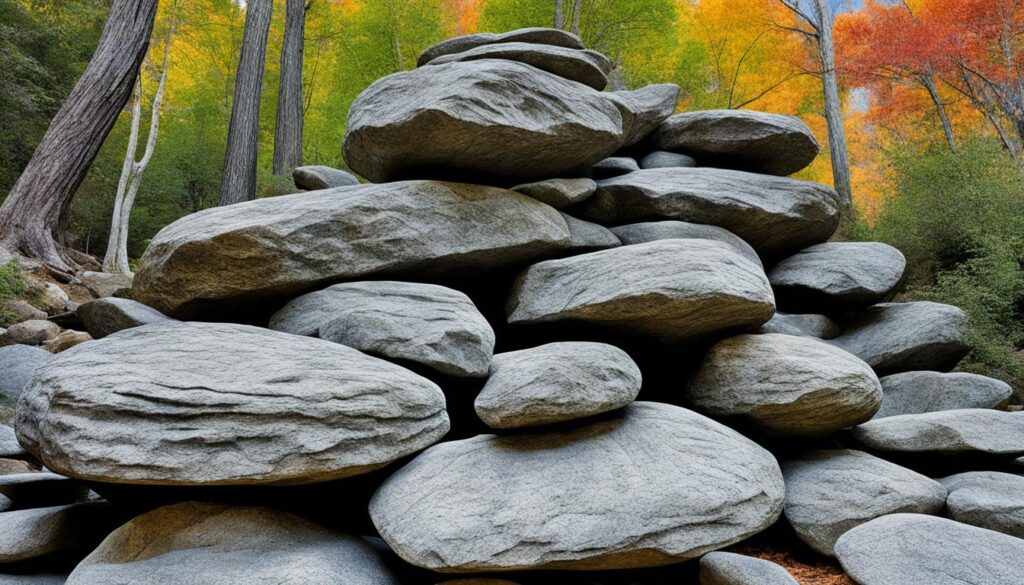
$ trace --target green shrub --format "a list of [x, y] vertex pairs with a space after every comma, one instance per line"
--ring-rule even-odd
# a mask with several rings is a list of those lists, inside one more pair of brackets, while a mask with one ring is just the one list
[[14, 298], [23, 298], [28, 292], [28, 285], [22, 274], [19, 264], [16, 260], [12, 260], [7, 263], [0, 266], [0, 300], [4, 300]]

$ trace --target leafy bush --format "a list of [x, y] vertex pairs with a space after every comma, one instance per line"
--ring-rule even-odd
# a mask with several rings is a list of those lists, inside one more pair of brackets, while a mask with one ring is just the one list
[[0, 300], [4, 300], [14, 298], [20, 298], [26, 295], [28, 291], [28, 286], [21, 272], [20, 267], [16, 260], [12, 260], [7, 263], [0, 266]]

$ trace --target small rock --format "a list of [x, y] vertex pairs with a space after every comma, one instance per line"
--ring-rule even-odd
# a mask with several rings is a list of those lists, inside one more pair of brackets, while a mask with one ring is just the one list
[[811, 130], [799, 118], [753, 111], [731, 109], [725, 110], [697, 111], [677, 114], [666, 120], [651, 138], [652, 144], [659, 149], [679, 152], [694, 156], [705, 165], [783, 176], [791, 175], [808, 166], [817, 157], [819, 146]]
[[467, 296], [461, 292], [435, 285], [388, 281], [371, 281], [335, 285], [324, 290], [308, 294], [293, 300], [272, 317], [269, 328], [298, 335], [315, 336], [384, 358], [408, 361], [424, 365], [445, 374], [464, 377], [485, 377], [489, 369], [495, 343], [495, 335], [490, 325]]
[[84, 544], [109, 522], [100, 522], [105, 506], [92, 504], [73, 504], [73, 505], [28, 509], [0, 513], [0, 563], [8, 563], [37, 558]]
[[447, 63], [471, 61], [486, 59], [501, 59], [526, 64], [563, 78], [589, 86], [599, 91], [604, 90], [609, 83], [601, 60], [594, 56], [598, 53], [578, 49], [533, 43], [513, 42], [505, 43], [493, 43], [438, 57], [424, 64], [424, 66], [442, 65]]
[[700, 569], [699, 577], [701, 585], [799, 585], [792, 575], [782, 567], [777, 564], [763, 559], [726, 552], [712, 552], [701, 557], [699, 565]]
[[716, 240], [731, 245], [743, 256], [760, 266], [763, 264], [756, 251], [742, 239], [725, 229], [716, 226], [677, 221], [660, 221], [633, 224], [615, 227], [611, 230], [621, 241], [625, 245], [629, 245], [667, 239], [699, 239]]
[[776, 311], [775, 315], [759, 329], [761, 333], [775, 333], [798, 336], [812, 337], [825, 340], [834, 338], [841, 333], [841, 327], [831, 319], [823, 315], [813, 314], [789, 314]]
[[18, 442], [14, 429], [6, 424], [0, 424], [0, 457], [22, 459], [27, 457], [28, 453]]
[[771, 433], [788, 436], [815, 436], [828, 434], [870, 419], [877, 410], [882, 399], [881, 385], [869, 366], [854, 356], [813, 338], [774, 334], [736, 335], [718, 343], [708, 352], [689, 386], [689, 397], [696, 409], [715, 417], [739, 417]]
[[916, 370], [950, 370], [970, 351], [966, 340], [970, 330], [969, 318], [963, 311], [950, 305], [922, 301], [905, 303], [884, 303], [870, 307], [854, 316], [841, 335], [828, 342], [856, 355], [872, 366], [881, 375]]
[[799, 537], [821, 555], [833, 556], [836, 541], [847, 531], [874, 518], [898, 512], [912, 512], [924, 514], [936, 514], [942, 510], [946, 497], [946, 490], [937, 482], [923, 475], [863, 452], [852, 450], [815, 450], [803, 456], [783, 462], [782, 467], [786, 488], [785, 515]]
[[835, 548], [836, 555], [848, 575], [860, 585], [962, 585], [1008, 585], [1012, 583], [1024, 583], [1024, 566], [1019, 561], [1024, 555], [1024, 540], [942, 518], [915, 514], [891, 514], [873, 520], [849, 531], [840, 538]]
[[0, 338], [0, 347], [15, 345], [37, 346], [57, 337], [60, 332], [60, 327], [54, 323], [46, 320], [30, 320], [10, 326]]
[[48, 351], [39, 348], [23, 345], [14, 345], [0, 348], [0, 395], [12, 401], [16, 401], [24, 388], [39, 366], [48, 361], [52, 356]]
[[648, 154], [643, 157], [640, 162], [641, 169], [666, 168], [691, 168], [699, 166], [694, 158], [687, 155], [664, 151], [656, 151]]
[[624, 91], [610, 92], [603, 94], [618, 107], [623, 119], [623, 147], [628, 147], [636, 144], [647, 138], [652, 133], [675, 111], [680, 88], [674, 84], [657, 84], [645, 86], [633, 91]]
[[19, 508], [29, 508], [68, 504], [73, 503], [81, 499], [87, 490], [78, 482], [68, 477], [47, 471], [31, 471], [23, 473], [4, 475], [0, 476], [0, 493], [14, 501]]
[[950, 494], [946, 503], [951, 518], [959, 522], [992, 530], [1020, 538], [1024, 538], [1024, 477], [1007, 473], [981, 471], [957, 474], [940, 480]]
[[12, 459], [0, 458], [0, 475], [11, 475], [29, 473], [38, 471], [26, 462], [18, 459]]
[[522, 324], [569, 321], [590, 323], [673, 342], [691, 341], [721, 330], [755, 328], [769, 319], [774, 311], [773, 299], [762, 269], [740, 255], [731, 246], [712, 240], [663, 240], [537, 263], [518, 276], [507, 306], [509, 324]]
[[768, 274], [781, 308], [804, 311], [840, 311], [864, 307], [885, 300], [900, 282], [906, 265], [906, 259], [899, 250], [886, 244], [874, 242], [830, 242], [809, 247], [779, 262]]
[[326, 189], [356, 185], [360, 184], [358, 178], [345, 171], [325, 166], [305, 166], [292, 169], [293, 181], [298, 188], [312, 191]]
[[620, 157], [607, 158], [595, 164], [591, 170], [591, 174], [594, 179], [599, 180], [624, 175], [639, 170], [639, 166], [635, 159], [627, 157]]
[[566, 255], [574, 255], [620, 247], [622, 244], [612, 231], [598, 224], [578, 219], [562, 212], [570, 233], [571, 245], [562, 252]]
[[127, 275], [99, 272], [84, 272], [79, 277], [83, 285], [94, 295], [98, 298], [105, 298], [118, 296], [131, 290], [134, 278], [132, 275]]
[[40, 281], [37, 288], [38, 302], [39, 306], [49, 314], [57, 314], [65, 311], [69, 300], [67, 293], [61, 288], [54, 283]]
[[47, 318], [47, 313], [36, 308], [23, 299], [10, 299], [3, 302], [0, 306], [0, 325], [9, 326], [26, 321], [33, 320], [43, 320]]
[[123, 330], [155, 323], [169, 322], [174, 320], [148, 306], [133, 300], [120, 298], [103, 298], [85, 303], [78, 308], [77, 315], [94, 339], [99, 339]]
[[575, 178], [571, 179], [551, 179], [539, 182], [520, 185], [511, 188], [513, 190], [519, 192], [557, 209], [563, 209], [587, 199], [596, 191], [597, 185], [592, 179], [584, 178]]
[[333, 585], [398, 585], [399, 581], [371, 546], [359, 538], [336, 533], [288, 513], [267, 508], [235, 507], [212, 503], [186, 502], [159, 508], [135, 518], [112, 532], [94, 552], [74, 569], [66, 585], [150, 585], [187, 584], [206, 585], [274, 584]]
[[491, 365], [490, 377], [475, 400], [475, 411], [490, 428], [506, 429], [542, 425], [583, 418], [624, 407], [635, 399], [641, 387], [641, 372], [627, 353], [611, 345], [586, 342], [559, 342], [524, 350], [495, 355]]
[[59, 353], [86, 342], [93, 340], [92, 336], [84, 332], [69, 330], [62, 332], [55, 338], [43, 344], [43, 346], [49, 353]]
[[571, 33], [559, 29], [538, 27], [518, 29], [499, 34], [489, 33], [481, 33], [457, 37], [445, 40], [426, 49], [420, 56], [417, 62], [417, 66], [422, 66], [442, 56], [454, 54], [490, 44], [503, 43], [529, 43], [570, 48], [582, 50], [586, 48], [579, 37]]
[[967, 373], [946, 373], [923, 371], [914, 371], [882, 377], [883, 399], [881, 408], [874, 418], [960, 409], [984, 409], [999, 408], [1005, 405], [1012, 395], [1014, 389], [1004, 382], [984, 376]]
[[963, 455], [975, 458], [986, 454], [1011, 459], [1024, 455], [1024, 414], [984, 409], [966, 409], [894, 416], [871, 420], [854, 428], [852, 432], [854, 438], [869, 448], [888, 453], [904, 453], [942, 455]]

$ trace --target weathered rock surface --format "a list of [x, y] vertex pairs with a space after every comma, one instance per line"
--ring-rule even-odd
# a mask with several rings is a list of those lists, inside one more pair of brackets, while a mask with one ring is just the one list
[[42, 347], [47, 351], [51, 353], [59, 353], [78, 345], [93, 340], [92, 336], [85, 332], [70, 330], [64, 330], [56, 337], [44, 343]]
[[667, 219], [714, 225], [727, 229], [746, 241], [763, 255], [774, 256], [801, 249], [827, 240], [838, 227], [840, 206], [838, 195], [826, 186], [806, 181], [711, 168], [663, 168], [638, 171], [598, 182], [598, 192], [581, 204], [579, 214], [582, 218], [607, 224], [616, 224]]
[[76, 313], [94, 339], [99, 339], [123, 330], [154, 323], [173, 321], [171, 318], [148, 306], [133, 300], [121, 298], [102, 298], [93, 301], [87, 302], [79, 306]]
[[492, 428], [503, 429], [542, 425], [587, 417], [624, 407], [635, 399], [640, 390], [642, 378], [640, 370], [626, 352], [608, 344], [585, 342], [557, 342], [529, 349], [495, 355], [491, 365], [490, 377], [475, 400], [475, 409], [480, 418]]
[[4, 333], [0, 334], [0, 348], [13, 345], [19, 345], [38, 346], [57, 337], [60, 332], [60, 327], [54, 323], [46, 320], [29, 320], [10, 326]]
[[708, 240], [664, 240], [538, 263], [519, 275], [507, 306], [509, 323], [524, 324], [564, 321], [576, 321], [603, 325], [668, 341], [688, 341], [720, 330], [754, 328], [769, 320], [774, 311], [773, 297], [761, 267], [743, 257], [727, 244]]
[[335, 533], [296, 516], [269, 508], [237, 507], [208, 503], [186, 502], [157, 509], [137, 517], [115, 531], [71, 573], [67, 585], [167, 585], [185, 583], [192, 585], [330, 585], [343, 583], [347, 585], [397, 585], [399, 581], [371, 546], [359, 538]]
[[7, 458], [25, 458], [28, 454], [18, 442], [14, 429], [6, 424], [0, 424], [0, 457]]
[[52, 354], [43, 349], [20, 344], [0, 348], [0, 397], [15, 401], [38, 367], [52, 358]]
[[38, 470], [29, 465], [26, 461], [15, 459], [0, 458], [0, 476], [13, 475], [17, 474], [30, 473], [34, 472]]
[[881, 408], [874, 418], [908, 414], [919, 414], [938, 411], [962, 409], [988, 409], [1001, 407], [1009, 400], [1013, 393], [1012, 387], [1002, 381], [980, 375], [960, 372], [946, 373], [923, 371], [913, 371], [882, 377], [883, 399]]
[[714, 417], [737, 417], [750, 422], [771, 433], [792, 436], [808, 436], [825, 435], [870, 419], [877, 410], [882, 399], [881, 385], [869, 366], [854, 356], [816, 339], [776, 334], [757, 334], [731, 337], [714, 345], [704, 358], [689, 387], [689, 396], [696, 409]]
[[473, 61], [484, 59], [501, 59], [526, 64], [563, 78], [589, 86], [599, 91], [604, 90], [608, 83], [602, 62], [594, 56], [595, 52], [557, 46], [523, 42], [503, 42], [483, 45], [455, 53], [437, 57], [423, 65], [428, 66], [442, 65], [447, 63]]
[[571, 178], [569, 179], [551, 179], [543, 181], [515, 186], [511, 189], [558, 209], [563, 209], [580, 202], [591, 196], [596, 191], [597, 185], [592, 179], [584, 178]]
[[636, 90], [611, 92], [604, 95], [617, 105], [623, 118], [623, 147], [631, 146], [640, 142], [657, 129], [675, 110], [680, 88], [674, 84], [657, 84], [643, 87]]
[[836, 554], [846, 573], [860, 585], [900, 585], [917, 584], [940, 585], [1004, 585], [1024, 582], [1024, 568], [1018, 560], [1024, 557], [1024, 540], [942, 518], [913, 514], [893, 514], [873, 520], [846, 533], [835, 546]]
[[864, 445], [881, 452], [951, 455], [959, 454], [978, 455], [986, 454], [1004, 456], [1011, 459], [1024, 454], [1024, 414], [984, 409], [965, 409], [885, 417], [869, 421], [853, 428], [853, 437]]
[[627, 407], [620, 416], [571, 431], [498, 437], [489, 435], [439, 444], [416, 458], [386, 481], [371, 500], [370, 515], [383, 538], [407, 562], [442, 573], [526, 569], [602, 569], [654, 566], [682, 561], [734, 543], [771, 525], [782, 510], [783, 484], [776, 461], [767, 451], [728, 428], [687, 410], [665, 404], [638, 402]]
[[667, 239], [702, 239], [715, 240], [731, 245], [742, 255], [760, 266], [762, 262], [755, 250], [741, 238], [726, 229], [715, 226], [679, 221], [658, 221], [632, 224], [615, 227], [610, 230], [621, 240], [624, 245], [629, 245]]
[[636, 160], [630, 157], [622, 156], [617, 156], [604, 159], [594, 164], [591, 170], [591, 176], [595, 179], [600, 180], [625, 175], [640, 170], [639, 166]]
[[449, 426], [443, 393], [433, 383], [402, 368], [341, 345], [242, 325], [166, 322], [133, 329], [64, 352], [40, 368], [23, 393], [17, 409], [16, 431], [22, 444], [52, 470], [71, 477], [113, 483], [173, 485], [290, 484], [326, 481], [369, 471], [428, 446], [444, 435]]
[[27, 472], [0, 476], [0, 494], [10, 498], [19, 508], [31, 508], [73, 503], [78, 500], [86, 493], [86, 489], [81, 484], [70, 478], [47, 471], [31, 471]]
[[202, 211], [177, 221], [157, 233], [141, 261], [134, 288], [136, 299], [172, 317], [200, 311], [204, 305], [293, 296], [333, 281], [398, 274], [467, 273], [527, 261], [569, 246], [569, 231], [558, 211], [526, 196], [502, 189], [442, 182], [416, 181], [390, 184], [347, 187], [344, 198], [329, 190], [260, 200]]
[[46, 312], [36, 308], [26, 301], [21, 299], [9, 299], [0, 304], [0, 325], [9, 326], [26, 321], [35, 320], [44, 320], [48, 317]]
[[601, 225], [579, 219], [564, 213], [562, 215], [569, 229], [571, 242], [570, 246], [563, 252], [574, 255], [620, 247], [622, 243], [613, 232]]
[[970, 329], [969, 317], [959, 308], [943, 304], [922, 301], [905, 303], [884, 303], [870, 307], [859, 313], [847, 324], [842, 334], [829, 342], [856, 355], [868, 363], [881, 375], [917, 370], [950, 370], [970, 351], [966, 340]]
[[325, 166], [304, 166], [292, 169], [293, 181], [298, 188], [312, 191], [326, 189], [349, 186], [358, 185], [359, 181], [357, 177], [345, 171]]
[[816, 450], [805, 455], [782, 463], [786, 489], [785, 515], [799, 537], [816, 551], [831, 557], [836, 541], [848, 530], [877, 517], [893, 513], [906, 512], [934, 514], [942, 510], [946, 497], [946, 491], [941, 484], [925, 476], [861, 451], [849, 450]]
[[701, 585], [799, 585], [793, 576], [782, 567], [774, 563], [763, 559], [727, 552], [712, 552], [701, 557], [699, 579]]
[[84, 272], [80, 277], [81, 283], [94, 295], [98, 298], [103, 298], [112, 297], [121, 293], [130, 291], [133, 283], [133, 276], [129, 275], [118, 274], [102, 272]]
[[841, 334], [841, 328], [836, 322], [824, 315], [812, 314], [791, 314], [776, 312], [772, 318], [760, 328], [760, 333], [776, 333], [790, 335], [810, 337], [821, 339], [831, 339]]
[[799, 310], [829, 310], [838, 311], [863, 307], [885, 300], [901, 281], [907, 260], [899, 250], [886, 244], [874, 242], [829, 242], [809, 247], [779, 262], [768, 274], [781, 308]]
[[641, 169], [666, 168], [690, 168], [697, 167], [697, 161], [692, 157], [677, 153], [665, 151], [654, 151], [644, 156], [640, 162]]
[[89, 534], [94, 533], [102, 524], [98, 521], [101, 515], [98, 506], [91, 504], [76, 504], [72, 505], [11, 511], [0, 513], [0, 563], [8, 563], [37, 558], [83, 544]]
[[390, 281], [370, 281], [335, 285], [324, 290], [301, 296], [287, 304], [271, 318], [269, 328], [298, 335], [314, 336], [381, 357], [418, 363], [446, 374], [465, 377], [485, 377], [489, 369], [495, 343], [494, 331], [469, 298], [461, 292], [435, 285]]
[[1020, 538], [1024, 538], [1024, 477], [1007, 473], [993, 472], [969, 472], [951, 476], [939, 481], [950, 492], [946, 504], [951, 518], [959, 522], [992, 530]]
[[573, 175], [614, 153], [623, 142], [624, 120], [616, 101], [593, 89], [521, 63], [495, 59], [439, 65], [401, 72], [377, 80], [354, 101], [349, 112], [344, 143], [345, 159], [353, 171], [376, 183], [413, 178], [478, 177], [481, 181], [520, 182]]
[[651, 138], [653, 145], [662, 150], [675, 151], [694, 156], [705, 166], [715, 166], [783, 176], [798, 172], [810, 164], [819, 153], [819, 146], [812, 132], [799, 118], [753, 111], [732, 109], [688, 112], [674, 115], [665, 121]]
[[0, 573], [0, 585], [65, 585], [67, 577], [67, 575], [52, 573], [12, 574], [8, 574]]
[[559, 29], [537, 27], [519, 29], [499, 34], [489, 33], [482, 33], [462, 36], [445, 40], [430, 47], [421, 54], [416, 65], [422, 66], [439, 57], [469, 50], [474, 48], [491, 44], [504, 43], [529, 43], [584, 50], [585, 46], [576, 35]]

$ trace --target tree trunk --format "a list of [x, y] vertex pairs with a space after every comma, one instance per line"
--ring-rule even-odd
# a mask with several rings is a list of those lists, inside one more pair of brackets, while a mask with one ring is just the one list
[[153, 156], [159, 131], [160, 118], [168, 74], [170, 50], [176, 26], [176, 4], [165, 44], [160, 80], [151, 107], [150, 129], [142, 159], [136, 162], [137, 148], [141, 115], [141, 102], [142, 84], [141, 75], [138, 82], [132, 113], [132, 120], [129, 143], [115, 201], [107, 249], [102, 267], [104, 271], [119, 274], [131, 274], [127, 247], [130, 217], [133, 206], [141, 184], [142, 177]]
[[244, 33], [236, 79], [220, 195], [220, 206], [256, 199], [260, 104], [264, 73], [267, 41], [272, 14], [273, 0], [249, 0]]
[[77, 265], [65, 244], [62, 230], [71, 201], [131, 94], [143, 59], [147, 52], [158, 0], [114, 0], [98, 46], [86, 70], [53, 120], [29, 163], [0, 209], [0, 244], [5, 248], [45, 262], [60, 270], [73, 270]]
[[922, 78], [922, 83], [928, 91], [941, 121], [946, 139], [951, 151], [956, 152], [957, 146], [953, 130], [945, 105], [940, 96], [934, 83], [934, 80], [931, 73], [926, 73]]
[[571, 32], [577, 36], [580, 36], [580, 25], [583, 0], [574, 0], [572, 23], [571, 28]]
[[848, 222], [855, 219], [855, 211], [852, 201], [852, 194], [848, 153], [836, 72], [832, 31], [833, 20], [827, 0], [814, 0], [814, 9], [817, 20], [818, 46], [822, 68], [825, 114], [827, 123], [830, 151], [833, 169], [834, 184], [844, 206], [844, 221]]
[[565, 24], [564, 19], [564, 4], [563, 0], [555, 0], [554, 19], [554, 28], [559, 29], [563, 29]]
[[281, 55], [279, 91], [275, 133], [275, 145], [273, 171], [275, 175], [289, 175], [292, 169], [302, 165], [303, 147], [303, 74], [305, 17], [306, 11], [305, 0], [287, 0], [286, 11], [285, 37]]

